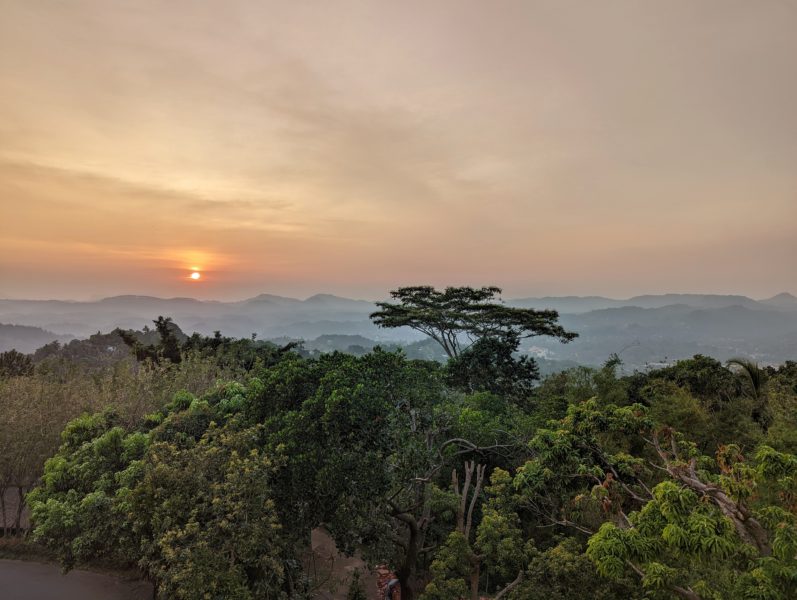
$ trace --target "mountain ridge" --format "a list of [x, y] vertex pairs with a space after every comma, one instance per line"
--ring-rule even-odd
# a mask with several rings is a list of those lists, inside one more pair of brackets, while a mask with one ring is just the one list
[[[580, 333], [579, 338], [565, 345], [547, 338], [534, 337], [523, 348], [534, 353], [542, 349], [549, 358], [599, 365], [612, 353], [623, 349], [623, 359], [635, 367], [668, 357], [687, 357], [699, 352], [725, 359], [739, 355], [770, 363], [793, 359], [797, 354], [797, 299], [785, 292], [761, 301], [739, 295], [699, 294], [669, 294], [636, 296], [625, 300], [593, 296], [554, 296], [507, 299], [507, 305], [560, 311], [560, 321], [565, 328]], [[423, 339], [423, 335], [408, 329], [379, 329], [368, 318], [376, 308], [373, 302], [320, 293], [303, 299], [262, 294], [239, 301], [219, 301], [127, 295], [87, 302], [0, 300], [0, 322], [42, 328], [51, 339], [73, 336], [85, 338], [99, 331], [111, 331], [117, 327], [140, 330], [159, 315], [171, 317], [185, 331], [211, 335], [215, 330], [232, 337], [248, 337], [254, 333], [261, 339], [284, 337], [311, 339], [328, 334], [361, 336], [379, 343], [411, 343]], [[9, 331], [0, 334], [0, 348], [22, 344]]]
[[[748, 296], [737, 294], [714, 294], [680, 293], [645, 294], [622, 298], [614, 298], [597, 295], [579, 295], [512, 297], [504, 300], [509, 303], [577, 303], [596, 302], [627, 306], [685, 304], [696, 305], [715, 304], [725, 306], [735, 304], [771, 304], [781, 303], [797, 307], [797, 297], [788, 292], [781, 292], [771, 297], [758, 300]], [[102, 304], [111, 304], [125, 302], [186, 302], [202, 304], [219, 304], [234, 305], [266, 300], [297, 302], [297, 303], [336, 301], [373, 304], [377, 301], [352, 298], [329, 293], [316, 293], [304, 299], [265, 293], [239, 300], [205, 300], [186, 296], [164, 297], [141, 294], [123, 294], [105, 297], [95, 300], [0, 298], [0, 303], [29, 303], [33, 304], [58, 303], [73, 305]]]

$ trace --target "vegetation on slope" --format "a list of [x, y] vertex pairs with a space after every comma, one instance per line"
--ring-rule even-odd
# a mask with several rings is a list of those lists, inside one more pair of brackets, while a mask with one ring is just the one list
[[396, 571], [404, 599], [505, 598], [790, 598], [797, 581], [797, 422], [797, 364], [761, 369], [750, 363], [723, 364], [701, 356], [655, 371], [619, 377], [616, 356], [599, 369], [577, 368], [540, 380], [532, 362], [515, 355], [517, 334], [481, 329], [469, 348], [458, 342], [454, 358], [446, 365], [376, 348], [359, 356], [334, 353], [308, 358], [300, 350], [220, 337], [170, 341], [168, 322], [161, 320], [157, 340], [128, 340], [140, 362], [130, 360], [91, 369], [54, 356], [29, 372], [3, 377], [0, 392], [4, 412], [17, 416], [2, 431], [7, 448], [21, 442], [40, 407], [57, 407], [36, 448], [2, 460], [2, 478], [25, 471], [34, 527], [32, 536], [58, 553], [65, 567], [112, 556], [118, 564], [138, 565], [164, 598], [310, 598], [313, 584], [300, 566], [313, 528], [324, 525], [344, 552], [359, 551], [370, 563], [387, 563]]

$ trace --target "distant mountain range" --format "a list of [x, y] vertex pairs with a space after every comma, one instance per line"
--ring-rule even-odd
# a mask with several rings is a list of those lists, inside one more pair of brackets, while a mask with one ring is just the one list
[[643, 295], [624, 300], [595, 296], [580, 297], [576, 296], [510, 299], [508, 303], [516, 306], [541, 309], [545, 308], [557, 310], [562, 314], [577, 314], [603, 309], [624, 307], [659, 308], [674, 305], [682, 305], [697, 308], [724, 308], [732, 306], [741, 306], [754, 309], [775, 309], [797, 310], [797, 297], [785, 292], [764, 300], [756, 300], [742, 295], [681, 294]]
[[190, 298], [160, 298], [148, 296], [118, 296], [87, 302], [48, 300], [0, 300], [0, 322], [41, 327], [56, 334], [68, 334], [84, 337], [99, 331], [109, 331], [114, 328], [141, 329], [159, 315], [170, 316], [186, 331], [208, 333], [218, 330], [229, 336], [248, 336], [254, 333], [268, 337], [286, 335], [296, 329], [320, 331], [317, 335], [328, 333], [359, 333], [363, 324], [367, 325], [365, 332], [374, 333], [367, 316], [374, 310], [374, 303], [321, 294], [303, 300], [263, 294], [253, 298], [236, 302], [202, 301]]
[[[723, 359], [743, 355], [767, 364], [797, 359], [797, 297], [784, 293], [762, 300], [736, 295], [667, 294], [638, 296], [624, 300], [596, 296], [580, 297], [574, 296], [508, 299], [509, 306], [559, 310], [563, 325], [581, 335], [577, 340], [565, 345], [543, 338], [525, 339], [523, 349], [550, 360], [575, 361], [584, 364], [600, 364], [612, 353], [619, 353], [628, 367], [641, 368], [650, 363], [666, 362], [700, 353]], [[172, 317], [184, 331], [210, 334], [217, 330], [228, 336], [247, 337], [256, 332], [260, 339], [283, 338], [315, 339], [326, 335], [359, 336], [357, 346], [368, 347], [368, 343], [411, 343], [423, 337], [410, 329], [392, 330], [375, 328], [368, 315], [376, 309], [373, 302], [319, 294], [303, 300], [267, 294], [236, 302], [202, 301], [190, 298], [165, 299], [147, 296], [118, 296], [92, 302], [16, 300], [0, 300], [0, 324], [0, 351], [13, 347], [26, 352], [55, 339], [66, 340], [116, 328], [140, 329], [160, 315]]]

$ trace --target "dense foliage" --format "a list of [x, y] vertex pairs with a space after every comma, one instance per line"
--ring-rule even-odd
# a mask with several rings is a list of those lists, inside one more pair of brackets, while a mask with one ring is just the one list
[[[580, 367], [538, 381], [533, 362], [512, 354], [512, 332], [487, 333], [445, 365], [375, 348], [360, 355], [332, 353], [314, 357], [248, 340], [195, 337], [169, 342], [169, 322], [160, 322], [160, 342], [130, 341], [142, 364], [124, 362], [119, 374], [129, 387], [150, 373], [166, 373], [175, 386], [149, 396], [147, 410], [125, 408], [137, 395], [108, 395], [66, 424], [29, 500], [34, 524], [33, 538], [57, 551], [65, 567], [101, 559], [139, 567], [163, 598], [310, 598], [312, 582], [302, 564], [313, 528], [324, 527], [342, 551], [361, 554], [370, 564], [388, 563], [399, 579], [404, 600], [597, 598], [782, 599], [794, 597], [797, 576], [797, 364], [763, 368], [744, 360], [726, 365], [700, 355], [660, 370], [622, 375], [616, 356], [599, 369]], [[5, 378], [4, 390], [45, 376], [38, 364], [32, 373]], [[187, 366], [216, 377], [192, 388], [182, 376]], [[357, 579], [348, 597], [371, 597]]]

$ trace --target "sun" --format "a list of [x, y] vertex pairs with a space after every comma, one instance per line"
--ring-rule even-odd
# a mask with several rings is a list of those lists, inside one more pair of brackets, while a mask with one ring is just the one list
[[191, 273], [189, 277], [193, 280], [198, 280], [201, 278], [201, 274], [197, 271], [195, 271]]

